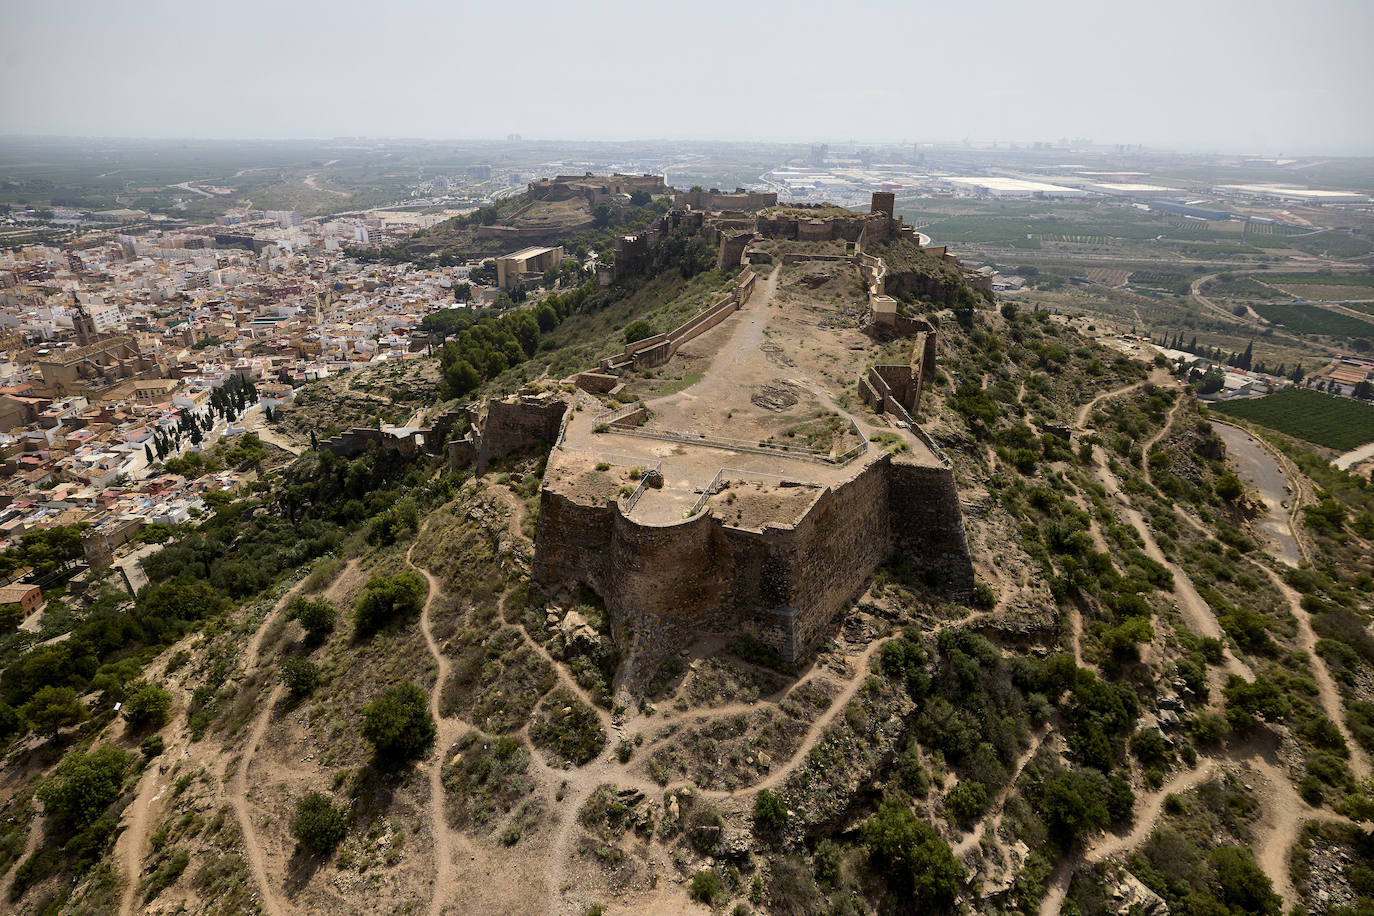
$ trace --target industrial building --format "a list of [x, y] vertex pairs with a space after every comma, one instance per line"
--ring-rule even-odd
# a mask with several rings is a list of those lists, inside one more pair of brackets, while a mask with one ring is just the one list
[[1338, 203], [1368, 203], [1371, 199], [1368, 195], [1345, 191], [1335, 191], [1262, 184], [1219, 185], [1215, 190], [1219, 193], [1235, 196], [1292, 201], [1313, 204]]
[[1007, 177], [975, 177], [964, 176], [944, 178], [946, 182], [993, 197], [1005, 197], [1083, 198], [1088, 196], [1088, 192], [1082, 189]]

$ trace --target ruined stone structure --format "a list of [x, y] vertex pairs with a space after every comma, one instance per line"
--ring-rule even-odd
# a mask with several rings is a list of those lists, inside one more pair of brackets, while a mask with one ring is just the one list
[[734, 193], [724, 192], [715, 189], [707, 190], [674, 191], [674, 207], [716, 211], [728, 210], [751, 211], [777, 206], [777, 192], [750, 192], [738, 187]]
[[489, 404], [487, 416], [481, 428], [476, 460], [477, 472], [482, 473], [489, 462], [499, 459], [520, 449], [542, 443], [551, 444], [556, 440], [568, 406], [568, 402], [555, 395], [544, 393], [532, 395], [523, 395], [512, 399], [493, 401]]
[[435, 418], [429, 427], [417, 428], [381, 428], [355, 427], [318, 443], [319, 448], [344, 457], [353, 457], [374, 446], [382, 451], [392, 451], [408, 456], [420, 453], [442, 454], [453, 428], [462, 420], [466, 421], [469, 417], [466, 411], [459, 410], [445, 413]]
[[662, 175], [629, 175], [617, 173], [607, 176], [600, 176], [588, 171], [583, 175], [559, 175], [552, 178], [533, 181], [528, 184], [528, 193], [536, 199], [553, 200], [585, 199], [592, 207], [613, 196], [630, 194], [638, 190], [652, 194], [667, 194], [669, 190]]
[[[868, 289], [873, 328], [913, 339], [908, 364], [873, 366], [859, 380], [860, 393], [908, 448], [892, 453], [870, 446], [868, 430], [849, 417], [859, 443], [840, 455], [773, 442], [719, 439], [714, 431], [642, 427], [651, 411], [639, 402], [605, 414], [587, 395], [579, 395], [591, 409], [576, 413], [560, 400], [495, 402], [481, 432], [470, 440], [479, 465], [533, 441], [554, 443], [542, 487], [533, 572], [548, 585], [586, 585], [605, 600], [616, 641], [630, 657], [653, 656], [704, 634], [750, 635], [792, 661], [814, 652], [881, 564], [899, 559], [955, 599], [972, 594], [974, 579], [952, 466], [912, 417], [936, 365], [936, 331], [929, 322], [899, 314], [894, 287], [905, 281], [864, 248], [896, 239], [920, 246], [917, 234], [893, 214], [893, 194], [875, 194], [869, 215], [797, 208], [753, 214], [672, 210], [656, 225], [616, 243], [616, 276], [642, 270], [651, 262], [654, 242], [673, 229], [712, 234], [723, 270], [749, 261], [750, 245], [760, 239], [834, 243], [812, 256], [852, 263]], [[575, 381], [584, 392], [617, 391], [617, 372], [666, 364], [680, 346], [748, 305], [756, 281], [753, 269], [745, 267], [731, 293], [674, 330], [637, 341]], [[722, 466], [708, 486], [699, 474], [703, 462], [781, 461], [752, 471]], [[679, 203], [693, 207], [711, 200], [679, 196]], [[614, 444], [599, 452], [595, 432]], [[936, 264], [948, 263], [942, 250], [932, 253]]]
[[952, 471], [948, 466], [928, 467], [885, 454], [870, 463], [858, 465], [850, 478], [832, 487], [809, 487], [810, 501], [800, 513], [753, 530], [724, 523], [710, 507], [679, 523], [657, 526], [631, 521], [614, 492], [594, 501], [569, 497], [557, 472], [552, 467], [542, 492], [534, 565], [535, 577], [547, 582], [580, 582], [592, 588], [607, 602], [619, 641], [649, 638], [671, 646], [696, 633], [749, 634], [793, 661], [815, 650], [839, 614], [851, 603], [880, 564], [900, 558], [958, 598], [972, 593], [973, 575]]

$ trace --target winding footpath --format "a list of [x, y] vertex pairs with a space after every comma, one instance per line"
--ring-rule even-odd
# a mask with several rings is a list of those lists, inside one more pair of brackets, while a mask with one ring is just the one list
[[451, 665], [432, 633], [431, 610], [440, 589], [438, 581], [429, 570], [414, 563], [411, 558], [414, 548], [413, 542], [405, 557], [407, 565], [419, 572], [427, 582], [427, 592], [419, 623], [427, 647], [436, 665], [436, 678], [429, 697], [429, 712], [436, 724], [436, 744], [433, 761], [429, 765], [430, 804], [429, 809], [435, 860], [435, 875], [429, 910], [431, 916], [439, 916], [453, 889], [453, 858], [451, 836], [447, 821], [444, 786], [442, 780], [442, 765], [448, 751], [467, 729], [465, 723], [442, 716], [440, 707], [443, 685], [447, 682]]

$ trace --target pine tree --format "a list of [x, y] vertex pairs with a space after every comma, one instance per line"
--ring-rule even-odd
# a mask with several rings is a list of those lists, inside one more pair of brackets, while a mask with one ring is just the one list
[[1253, 343], [1249, 342], [1242, 356], [1239, 365], [1244, 370], [1250, 370], [1252, 365], [1253, 351]]

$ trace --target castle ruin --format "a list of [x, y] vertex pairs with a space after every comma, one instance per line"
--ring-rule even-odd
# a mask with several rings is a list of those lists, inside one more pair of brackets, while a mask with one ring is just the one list
[[[633, 343], [578, 379], [572, 402], [514, 401], [494, 406], [475, 450], [487, 459], [534, 438], [554, 438], [541, 490], [533, 575], [548, 585], [586, 585], [604, 599], [617, 643], [632, 656], [654, 656], [708, 634], [752, 636], [790, 661], [815, 651], [879, 567], [897, 560], [955, 599], [971, 595], [974, 579], [952, 466], [914, 419], [938, 352], [936, 328], [888, 306], [890, 285], [902, 275], [863, 249], [893, 238], [919, 248], [918, 236], [893, 215], [891, 195], [875, 195], [872, 213], [810, 216], [795, 209], [751, 215], [673, 210], [655, 227], [616, 250], [647, 257], [656, 236], [676, 228], [713, 234], [720, 255], [731, 267], [749, 261], [750, 247], [761, 239], [839, 242], [843, 255], [826, 257], [839, 269], [857, 271], [868, 294], [868, 333], [911, 338], [910, 361], [858, 370], [855, 391], [873, 412], [854, 413], [843, 408], [841, 394], [789, 362], [791, 377], [769, 381], [757, 373], [775, 371], [759, 351], [764, 342], [783, 351], [802, 327], [775, 298], [781, 264], [767, 278], [746, 267], [739, 272], [728, 293], [678, 328]], [[684, 391], [609, 409], [596, 395], [621, 389], [623, 371], [664, 365], [686, 346], [714, 362], [702, 381]], [[780, 432], [772, 398], [827, 431], [818, 444], [793, 444]], [[948, 263], [946, 251], [922, 249], [937, 262]]]

